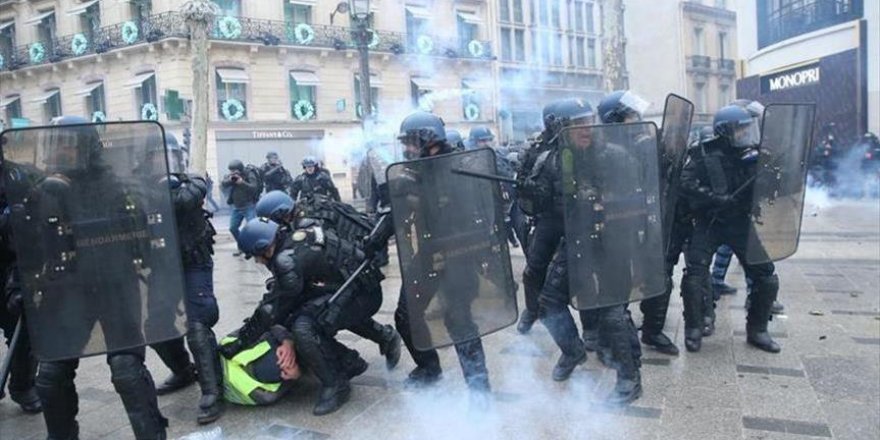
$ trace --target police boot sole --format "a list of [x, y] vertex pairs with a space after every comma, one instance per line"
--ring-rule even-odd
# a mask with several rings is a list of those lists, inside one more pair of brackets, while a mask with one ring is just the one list
[[313, 415], [318, 416], [326, 415], [334, 412], [341, 408], [350, 398], [351, 390], [351, 386], [346, 386], [336, 392], [330, 400], [319, 400], [313, 410]]
[[747, 337], [747, 343], [752, 346], [766, 352], [771, 353], [777, 353], [781, 352], [781, 347], [776, 343], [772, 341], [768, 342], [763, 341], [759, 341], [753, 338]]
[[350, 369], [346, 371], [346, 375], [348, 379], [352, 379], [366, 372], [369, 366], [369, 364], [365, 361], [361, 360], [361, 362], [359, 362], [354, 366]]
[[568, 380], [575, 369], [580, 365], [584, 364], [587, 360], [587, 354], [585, 350], [580, 358], [579, 358], [570, 365], [566, 366], [562, 366], [556, 365], [553, 370], [552, 377], [554, 381], [561, 382]]
[[522, 317], [519, 322], [516, 329], [519, 334], [528, 334], [533, 327], [537, 319], [528, 318]]
[[210, 407], [204, 408], [199, 408], [199, 413], [197, 416], [197, 423], [201, 425], [212, 423], [217, 420], [223, 415], [225, 408], [224, 402], [218, 399], [216, 403]]
[[627, 405], [633, 402], [638, 399], [642, 396], [643, 390], [640, 383], [633, 391], [625, 394], [621, 394], [614, 392], [606, 399], [606, 403], [617, 406]]
[[402, 352], [402, 339], [398, 332], [395, 330], [392, 338], [388, 341], [383, 349], [381, 354], [385, 356], [387, 370], [391, 370], [395, 368], [399, 362]]
[[654, 340], [650, 336], [646, 336], [643, 332], [641, 339], [641, 342], [659, 353], [674, 356], [679, 356], [679, 349], [675, 344], [671, 342], [664, 344]]
[[[42, 412], [42, 405], [40, 399], [36, 394], [30, 395], [26, 392], [25, 395], [18, 394], [14, 392], [10, 392], [10, 397], [12, 401], [19, 405], [23, 412], [30, 414], [37, 414]], [[1, 394], [0, 398], [2, 398]]]
[[425, 388], [430, 386], [441, 380], [442, 374], [439, 373], [435, 375], [429, 375], [417, 377], [408, 377], [404, 382], [404, 387], [414, 389]]

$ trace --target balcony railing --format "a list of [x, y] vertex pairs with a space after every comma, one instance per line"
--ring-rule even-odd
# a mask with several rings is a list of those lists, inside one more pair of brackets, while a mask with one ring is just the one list
[[[146, 42], [154, 42], [167, 38], [189, 38], [189, 32], [182, 15], [176, 12], [167, 12], [152, 16], [141, 22], [130, 21], [100, 28], [95, 31], [91, 39], [82, 34], [75, 34], [15, 47], [5, 55], [0, 71], [6, 71], [100, 53]], [[285, 46], [331, 48], [337, 50], [351, 49], [356, 47], [350, 28], [338, 26], [294, 24], [289, 22], [238, 17], [219, 17], [208, 32], [212, 41], [228, 41]], [[456, 39], [445, 39], [432, 36], [413, 38], [410, 45], [406, 34], [386, 31], [374, 31], [375, 37], [369, 47], [372, 52], [411, 53], [458, 58], [491, 59], [491, 43], [484, 41], [460, 42]]]
[[782, 5], [778, 9], [769, 10], [769, 1], [763, 0], [758, 2], [758, 31], [759, 49], [783, 40], [831, 26], [858, 19], [863, 16], [863, 0], [814, 0], [810, 2], [782, 1]]
[[711, 58], [707, 56], [699, 55], [688, 56], [688, 66], [689, 70], [705, 70], [707, 71], [711, 69]]
[[735, 71], [735, 61], [731, 59], [716, 59], [718, 71], [724, 72], [731, 73]]

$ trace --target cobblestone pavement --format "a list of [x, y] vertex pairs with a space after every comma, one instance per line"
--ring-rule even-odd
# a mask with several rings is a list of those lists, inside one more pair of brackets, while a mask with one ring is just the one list
[[[795, 256], [777, 264], [781, 280], [780, 298], [787, 310], [771, 322], [771, 330], [784, 349], [774, 356], [748, 347], [745, 343], [744, 283], [741, 270], [735, 266], [727, 277], [740, 293], [723, 298], [719, 306], [717, 334], [707, 339], [698, 355], [684, 352], [680, 297], [675, 294], [665, 327], [684, 353], [672, 358], [646, 349], [643, 368], [644, 396], [630, 407], [619, 409], [604, 407], [599, 402], [613, 385], [614, 374], [601, 366], [593, 356], [565, 383], [553, 383], [549, 373], [559, 353], [541, 324], [525, 337], [510, 328], [484, 338], [495, 399], [489, 413], [469, 412], [468, 399], [453, 349], [440, 350], [445, 376], [439, 386], [427, 391], [404, 390], [401, 383], [413, 365], [407, 354], [395, 371], [387, 371], [375, 345], [344, 332], [340, 340], [359, 350], [370, 363], [369, 371], [355, 379], [351, 401], [338, 412], [321, 418], [310, 415], [318, 387], [314, 379], [304, 379], [284, 401], [270, 408], [229, 407], [224, 417], [213, 426], [201, 427], [195, 423], [196, 386], [159, 399], [162, 410], [170, 422], [169, 439], [202, 432], [202, 438], [269, 439], [550, 439], [745, 439], [788, 440], [814, 438], [880, 439], [880, 224], [880, 204], [876, 201], [843, 202], [821, 209], [810, 206], [806, 211], [800, 249]], [[122, 406], [109, 381], [109, 371], [103, 356], [83, 360], [77, 378], [83, 439], [129, 439], [131, 434]], [[215, 277], [221, 312], [218, 335], [234, 329], [252, 310], [262, 293], [266, 270], [249, 261], [232, 257], [233, 244], [227, 232], [219, 237]], [[42, 417], [25, 415], [8, 400], [0, 401], [0, 440], [46, 438]], [[386, 299], [376, 319], [391, 324], [400, 281], [396, 268], [391, 269], [384, 284]], [[157, 382], [168, 373], [151, 351], [147, 362]], [[519, 250], [513, 257], [515, 274], [521, 274], [524, 260]], [[218, 229], [225, 230], [225, 219], [217, 218]], [[639, 307], [631, 307], [638, 322]]]

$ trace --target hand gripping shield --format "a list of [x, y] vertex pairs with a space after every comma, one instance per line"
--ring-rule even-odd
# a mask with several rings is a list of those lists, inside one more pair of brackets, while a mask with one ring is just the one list
[[694, 105], [689, 100], [674, 94], [669, 94], [666, 99], [663, 117], [660, 143], [661, 153], [659, 170], [662, 220], [664, 244], [664, 252], [668, 252], [673, 227], [677, 215], [679, 178], [687, 150], [692, 118], [694, 111]]
[[752, 203], [751, 214], [753, 225], [749, 232], [746, 257], [749, 263], [756, 264], [784, 259], [794, 254], [798, 246], [801, 224], [809, 155], [814, 123], [815, 109], [814, 104], [770, 104], [765, 110], [762, 127], [762, 135], [752, 193]]
[[11, 213], [11, 222], [24, 291], [28, 329], [37, 357], [43, 361], [70, 359], [145, 345], [183, 336], [185, 327], [183, 300], [184, 284], [168, 178], [168, 170], [163, 129], [159, 124], [150, 122], [67, 125], [16, 129], [3, 132], [3, 177]]
[[574, 306], [580, 310], [616, 305], [643, 300], [663, 293], [665, 289], [662, 227], [659, 206], [658, 146], [655, 126], [652, 122], [569, 127], [564, 131], [560, 148], [569, 285]]
[[387, 174], [398, 253], [403, 281], [402, 292], [405, 297], [414, 344], [420, 351], [468, 341], [504, 328], [514, 323], [517, 317], [516, 292], [504, 226], [504, 215], [499, 185], [494, 181], [461, 174], [460, 171], [496, 175], [495, 153], [490, 149], [480, 149], [392, 164], [388, 169]]

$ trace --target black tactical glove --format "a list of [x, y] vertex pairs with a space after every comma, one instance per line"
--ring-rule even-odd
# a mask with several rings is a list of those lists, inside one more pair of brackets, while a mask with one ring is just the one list
[[276, 284], [276, 281], [274, 277], [269, 277], [271, 278], [266, 279], [265, 284], [266, 289], [269, 293], [273, 291]]
[[332, 335], [339, 331], [337, 326], [342, 314], [342, 307], [335, 302], [326, 305], [322, 311], [318, 314], [318, 323], [327, 334]]
[[11, 289], [7, 292], [8, 294], [6, 305], [5, 305], [10, 314], [14, 316], [19, 316], [23, 309], [23, 298], [22, 293], [20, 289]]

